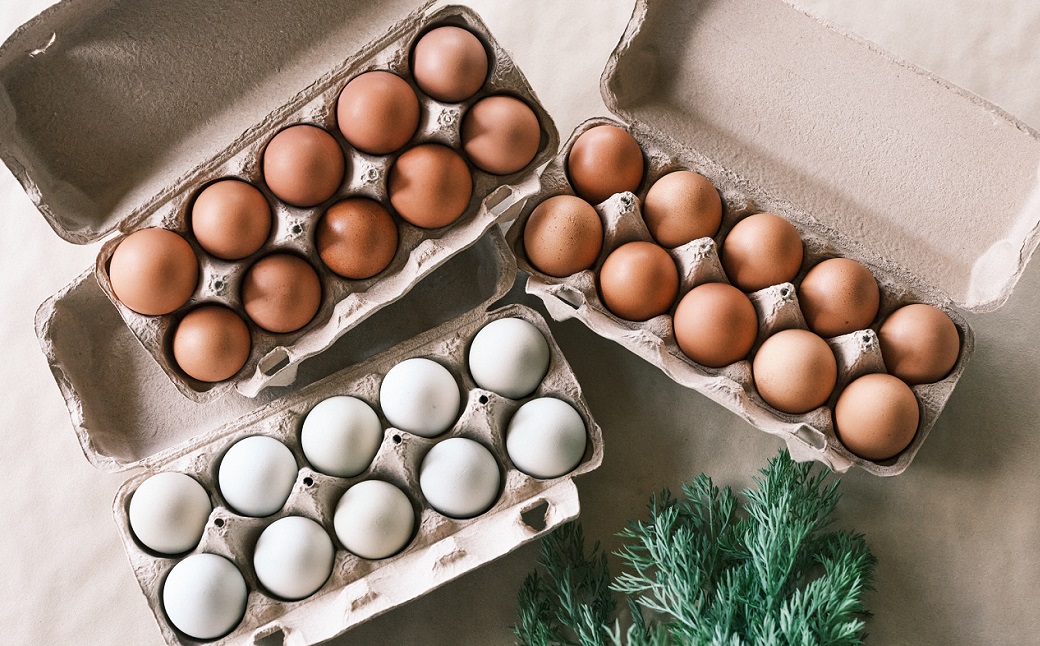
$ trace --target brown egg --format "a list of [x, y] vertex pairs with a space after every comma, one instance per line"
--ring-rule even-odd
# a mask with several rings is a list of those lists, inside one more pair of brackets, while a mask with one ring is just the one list
[[243, 367], [249, 356], [251, 345], [250, 333], [246, 324], [239, 315], [225, 307], [211, 304], [201, 306], [188, 313], [178, 325], [174, 333], [172, 348], [175, 362], [186, 374], [200, 381], [211, 382], [223, 381], [233, 376]]
[[533, 110], [522, 101], [508, 96], [491, 96], [478, 101], [466, 113], [461, 124], [461, 136], [463, 147], [471, 162], [478, 168], [486, 172], [498, 175], [506, 175], [520, 170], [529, 164], [537, 153], [541, 136], [539, 122]]
[[339, 129], [348, 143], [363, 152], [376, 155], [383, 155], [399, 149], [411, 139], [419, 125], [420, 111], [419, 101], [412, 87], [401, 77], [387, 71], [372, 71], [357, 76], [346, 85], [340, 94], [337, 104], [337, 120]]
[[437, 144], [423, 144], [409, 149], [398, 158], [390, 169], [388, 185], [391, 204], [402, 218], [413, 225], [424, 228], [438, 228], [453, 223], [466, 209], [472, 196], [473, 184], [472, 175], [466, 162], [450, 148]]
[[429, 31], [415, 45], [412, 57], [412, 74], [419, 87], [432, 98], [445, 102], [461, 102], [474, 95], [483, 85], [488, 73], [489, 64], [487, 52], [479, 39], [467, 30], [452, 26], [443, 26]]
[[135, 312], [146, 315], [160, 315], [170, 313], [186, 303], [193, 293], [198, 281], [199, 270], [198, 261], [193, 250], [186, 240], [176, 233], [162, 228], [147, 228], [132, 233], [119, 243], [110, 259], [108, 270], [111, 288], [120, 302]]
[[396, 254], [398, 243], [397, 226], [388, 211], [380, 203], [364, 198], [351, 198], [333, 204], [318, 223], [316, 234], [316, 247], [323, 262], [335, 273], [348, 279], [364, 279], [376, 275], [388, 266]]
[[578, 195], [593, 204], [598, 204], [615, 194], [626, 191], [635, 192], [639, 186], [643, 175], [644, 163], [641, 149], [635, 139], [623, 129], [612, 125], [601, 125], [589, 129], [576, 139], [567, 157], [567, 173], [571, 183]]
[[765, 402], [780, 411], [792, 414], [802, 414], [821, 406], [827, 401], [836, 384], [837, 364], [831, 348], [822, 338], [811, 332], [799, 329], [790, 329], [775, 333], [764, 342], [757, 352], [753, 362], [753, 376], [756, 389]]
[[530, 263], [541, 272], [556, 277], [564, 277], [591, 267], [599, 256], [603, 241], [603, 227], [599, 215], [592, 206], [580, 198], [568, 195], [558, 195], [544, 200], [532, 212], [524, 228], [524, 250]]
[[667, 248], [677, 247], [699, 238], [715, 236], [720, 226], [722, 215], [722, 202], [718, 192], [708, 179], [693, 171], [676, 171], [661, 177], [649, 189], [643, 202], [642, 212], [643, 218], [651, 234], [658, 243]]
[[880, 296], [878, 286], [870, 270], [858, 262], [844, 258], [832, 258], [819, 263], [807, 273], [798, 289], [798, 297], [802, 312], [810, 329], [823, 337], [828, 338], [868, 328], [877, 315]]
[[731, 285], [720, 283], [707, 283], [694, 288], [683, 297], [676, 309], [673, 321], [674, 333], [678, 344], [683, 353], [697, 363], [712, 368], [719, 368], [729, 365], [746, 357], [750, 351], [758, 334], [758, 321], [754, 306], [745, 294]]
[[332, 197], [341, 185], [345, 176], [346, 162], [341, 148], [333, 136], [323, 129], [316, 126], [304, 124], [289, 127], [276, 134], [268, 144], [263, 154], [262, 165], [264, 179], [275, 196], [289, 204], [302, 207], [314, 206]]
[[744, 291], [751, 292], [793, 280], [801, 266], [803, 251], [801, 239], [793, 225], [776, 215], [763, 213], [750, 216], [737, 223], [723, 241], [720, 256], [725, 271], [731, 282]]
[[947, 314], [936, 308], [925, 304], [911, 304], [896, 310], [881, 325], [878, 336], [885, 365], [889, 372], [912, 385], [935, 382], [944, 378], [954, 367], [960, 352], [960, 340], [956, 326]]
[[259, 189], [246, 182], [233, 179], [227, 179], [210, 184], [197, 197], [191, 209], [191, 225], [193, 234], [201, 247], [212, 255], [225, 260], [235, 260], [244, 258], [258, 251], [270, 235], [272, 218], [269, 204]]
[[605, 260], [599, 274], [599, 290], [601, 298], [608, 309], [620, 318], [635, 321], [644, 321], [668, 311], [677, 296], [679, 277], [675, 263], [665, 250], [653, 243], [638, 241], [624, 244], [613, 251]]
[[255, 263], [244, 276], [241, 292], [242, 302], [248, 316], [260, 327], [273, 333], [285, 333], [294, 331], [306, 325], [316, 314], [321, 302], [321, 286], [317, 272], [304, 260], [289, 253], [278, 253], [266, 256]]
[[885, 374], [870, 374], [861, 377], [849, 384], [839, 397], [834, 412], [835, 425], [838, 438], [847, 449], [858, 456], [870, 460], [884, 460], [894, 457], [909, 445], [916, 433], [920, 417], [918, 401], [909, 386], [896, 377]]

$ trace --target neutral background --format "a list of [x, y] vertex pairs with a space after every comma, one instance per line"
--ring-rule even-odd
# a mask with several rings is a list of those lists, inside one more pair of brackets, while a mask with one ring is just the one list
[[[1040, 408], [1036, 313], [1040, 310], [1040, 267], [1033, 263], [1005, 307], [992, 314], [967, 317], [977, 336], [977, 352], [928, 440], [906, 474], [883, 480], [853, 471], [842, 478], [841, 524], [865, 532], [879, 560], [877, 590], [869, 599], [871, 644], [1034, 644], [1040, 632], [1036, 595], [1040, 574], [1040, 443], [1036, 426]], [[92, 264], [97, 246], [76, 247], [60, 240], [47, 226], [5, 168], [0, 173], [0, 342], [5, 356], [0, 365], [0, 417], [4, 441], [0, 450], [0, 497], [6, 515], [0, 535], [0, 641], [9, 644], [160, 644], [160, 635], [128, 565], [109, 508], [123, 476], [99, 473], [85, 461], [32, 329], [36, 306]], [[587, 531], [608, 540], [630, 517], [640, 516], [648, 493], [663, 486], [674, 487], [704, 470], [721, 483], [742, 487], [781, 445], [700, 395], [682, 389], [620, 347], [596, 337], [577, 322], [552, 325], [558, 341], [574, 367], [604, 433], [606, 458], [601, 469], [578, 480]], [[989, 99], [1035, 127], [1040, 127], [1040, 5], [1032, 0], [992, 0], [983, 4], [966, 0], [796, 0], [799, 4]], [[630, 0], [472, 2], [500, 42], [512, 52], [555, 120], [563, 138], [586, 117], [605, 114], [597, 87], [601, 69], [630, 16]], [[537, 547], [530, 546], [348, 634], [335, 643], [509, 644], [516, 588], [536, 561]], [[4, 0], [0, 7], [0, 39], [49, 4], [46, 0]]]

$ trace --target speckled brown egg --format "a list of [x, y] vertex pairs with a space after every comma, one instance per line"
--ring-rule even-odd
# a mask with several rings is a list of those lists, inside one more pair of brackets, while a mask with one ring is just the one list
[[538, 150], [541, 134], [539, 123], [534, 111], [524, 102], [512, 97], [500, 95], [485, 98], [475, 103], [466, 113], [461, 124], [461, 136], [463, 147], [471, 162], [478, 168], [486, 172], [498, 175], [510, 174], [521, 170], [533, 160]]
[[243, 367], [249, 356], [251, 348], [251, 340], [248, 327], [239, 315], [227, 308], [219, 305], [207, 304], [193, 309], [183, 318], [174, 331], [172, 350], [175, 362], [189, 377], [206, 382], [218, 382], [231, 378]]
[[375, 155], [388, 154], [404, 146], [411, 138], [418, 128], [420, 116], [420, 105], [414, 90], [403, 78], [386, 71], [371, 71], [355, 77], [344, 87], [337, 101], [337, 121], [339, 129], [348, 143], [363, 152]]
[[335, 273], [349, 279], [363, 279], [371, 277], [384, 270], [396, 255], [398, 244], [398, 232], [396, 224], [387, 210], [380, 203], [364, 198], [351, 198], [333, 204], [318, 223], [316, 234], [316, 247], [323, 262]]
[[791, 281], [797, 275], [803, 259], [803, 247], [799, 234], [793, 225], [779, 216], [764, 213], [750, 216], [737, 223], [728, 234], [722, 244], [720, 258], [724, 269], [731, 282], [745, 292], [753, 292], [769, 286]]
[[316, 314], [321, 302], [321, 285], [316, 271], [303, 259], [289, 253], [276, 253], [262, 258], [250, 267], [244, 276], [241, 291], [242, 302], [247, 314], [253, 322], [269, 332], [280, 333], [292, 332], [305, 326]]
[[194, 292], [198, 280], [199, 266], [195, 253], [187, 241], [175, 232], [160, 228], [147, 228], [135, 232], [126, 237], [115, 249], [109, 261], [108, 272], [111, 288], [118, 300], [132, 310], [145, 315], [161, 315], [170, 313], [185, 304]]
[[758, 321], [754, 306], [745, 294], [731, 285], [720, 283], [706, 283], [694, 288], [683, 297], [676, 309], [673, 320], [674, 333], [678, 344], [683, 353], [694, 361], [704, 366], [718, 368], [729, 365], [746, 357], [754, 344], [758, 331]]
[[660, 178], [649, 189], [643, 202], [642, 215], [650, 233], [660, 245], [669, 248], [677, 247], [699, 238], [715, 236], [720, 226], [722, 215], [722, 202], [718, 192], [710, 181], [700, 174], [690, 171], [675, 171]]
[[524, 227], [524, 250], [528, 260], [538, 271], [556, 277], [564, 277], [589, 268], [594, 264], [602, 248], [603, 240], [603, 228], [601, 219], [593, 207], [582, 199], [568, 195], [559, 195], [543, 200], [531, 213]]
[[466, 162], [452, 149], [438, 144], [424, 144], [412, 148], [400, 155], [390, 169], [388, 186], [391, 204], [400, 216], [409, 223], [422, 228], [438, 228], [453, 223], [466, 209], [472, 196], [473, 184], [472, 175]]
[[800, 306], [809, 328], [821, 336], [828, 338], [864, 329], [870, 326], [877, 314], [880, 300], [879, 288], [870, 270], [856, 261], [845, 258], [832, 258], [819, 263], [806, 274], [797, 292]]
[[577, 195], [593, 204], [597, 204], [615, 194], [627, 191], [635, 192], [641, 182], [644, 169], [643, 154], [637, 141], [622, 128], [611, 125], [600, 125], [592, 128], [583, 133], [575, 140], [567, 157], [567, 174]]
[[276, 134], [268, 144], [263, 154], [262, 165], [264, 179], [272, 192], [281, 200], [291, 205], [302, 207], [314, 206], [332, 197], [341, 185], [345, 176], [346, 164], [343, 152], [335, 138], [321, 127], [305, 124], [288, 127]]
[[834, 413], [836, 432], [840, 441], [851, 452], [865, 459], [876, 461], [889, 459], [897, 455], [908, 446], [915, 436], [920, 418], [919, 404], [911, 389], [899, 378], [886, 374], [870, 374], [861, 377], [849, 384], [838, 398]]
[[625, 244], [617, 248], [606, 258], [599, 272], [599, 291], [602, 301], [611, 312], [623, 319], [634, 321], [644, 321], [668, 311], [677, 296], [679, 277], [675, 263], [665, 250], [653, 243], [638, 241]]
[[960, 340], [956, 326], [947, 314], [936, 308], [925, 304], [911, 304], [896, 310], [881, 325], [878, 336], [885, 365], [889, 372], [912, 385], [936, 382], [944, 378], [954, 367], [960, 352]]
[[236, 260], [244, 258], [258, 251], [270, 235], [272, 218], [270, 206], [261, 191], [247, 182], [233, 179], [225, 179], [211, 184], [201, 191], [192, 206], [190, 215], [192, 232], [201, 247], [213, 256], [227, 260]]
[[835, 357], [829, 345], [819, 336], [809, 331], [798, 329], [789, 329], [778, 332], [767, 339], [758, 350], [753, 360], [753, 376], [756, 389], [765, 402], [780, 411], [792, 414], [802, 414], [821, 406], [827, 401], [836, 384], [837, 366]]
[[483, 85], [488, 73], [489, 64], [488, 55], [481, 41], [472, 33], [463, 28], [452, 26], [444, 26], [433, 29], [422, 36], [413, 49], [412, 58], [412, 74], [420, 89], [431, 97], [439, 101], [452, 103], [464, 101], [474, 95]]

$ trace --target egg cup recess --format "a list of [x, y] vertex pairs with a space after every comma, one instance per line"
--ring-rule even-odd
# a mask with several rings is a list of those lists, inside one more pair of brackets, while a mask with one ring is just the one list
[[[520, 268], [528, 274], [527, 291], [539, 297], [555, 320], [577, 318], [598, 334], [615, 341], [656, 366], [674, 380], [715, 400], [762, 430], [783, 438], [797, 460], [817, 460], [842, 473], [854, 465], [879, 476], [897, 475], [908, 466], [936, 420], [974, 349], [973, 333], [962, 317], [929, 289], [904, 271], [824, 226], [794, 206], [767, 195], [685, 143], [612, 119], [595, 117], [579, 125], [540, 176], [541, 189], [530, 198], [506, 235]], [[891, 458], [873, 461], [855, 455], [841, 444], [835, 431], [832, 411], [843, 389], [859, 376], [886, 371], [878, 337], [879, 330], [891, 313], [910, 303], [928, 303], [947, 315], [957, 328], [960, 346], [954, 367], [937, 382], [910, 385], [920, 406], [920, 423], [910, 445]], [[800, 282], [809, 270], [832, 258], [852, 258], [871, 271], [881, 292], [878, 312], [868, 327], [825, 339], [834, 354], [837, 367], [836, 385], [825, 402], [802, 414], [785, 413], [767, 404], [756, 390], [751, 363], [763, 342], [781, 329], [808, 329], [798, 298]], [[677, 306], [693, 288], [709, 283], [730, 283], [719, 254], [731, 229], [741, 220], [758, 213], [776, 214], [795, 227], [802, 241], [802, 260], [791, 280], [746, 293], [755, 310], [759, 330], [749, 351], [742, 359], [715, 369], [695, 362], [679, 348], [672, 322]], [[617, 249], [633, 242], [657, 244], [643, 218], [642, 207], [648, 191], [660, 178], [679, 170], [691, 170], [709, 179], [723, 201], [721, 224], [716, 233], [672, 247], [662, 246], [674, 262], [679, 280], [678, 293], [667, 311], [643, 321], [621, 318], [604, 302], [599, 279], [604, 262]], [[636, 189], [613, 194], [593, 206], [602, 225], [602, 243], [590, 267], [562, 276], [544, 273], [530, 260], [525, 247], [525, 229], [535, 209], [551, 197], [576, 195], [567, 158], [580, 135], [600, 126], [612, 126], [629, 132], [641, 147], [645, 169]]]
[[[471, 245], [494, 224], [515, 217], [524, 198], [538, 186], [532, 170], [549, 159], [560, 141], [553, 123], [522, 74], [474, 12], [462, 7], [443, 7], [391, 26], [386, 35], [343, 61], [217, 155], [184, 176], [124, 224], [120, 234], [104, 244], [94, 266], [98, 282], [130, 329], [183, 395], [198, 402], [211, 401], [232, 388], [251, 398], [268, 386], [292, 384], [298, 363], [322, 351], [374, 312], [402, 297], [417, 283], [459, 251]], [[178, 291], [154, 308], [131, 308], [119, 298], [109, 267], [121, 244], [143, 229], [174, 232], [197, 259], [197, 276], [183, 277]], [[419, 103], [419, 117], [413, 133], [393, 138], [394, 149], [386, 152], [361, 138], [361, 145], [380, 154], [366, 153], [351, 145], [341, 131], [337, 109], [343, 87], [371, 71], [395, 79], [396, 92], [404, 85]], [[276, 254], [290, 254], [307, 262], [318, 274], [321, 296], [312, 317], [293, 317], [292, 326], [252, 320], [243, 301], [243, 280], [256, 262]], [[441, 27], [457, 28], [479, 43], [487, 57], [487, 69], [477, 90], [461, 100], [442, 101], [432, 98], [411, 76], [412, 52], [419, 39]], [[172, 350], [172, 337], [181, 319], [202, 304], [227, 307], [249, 323], [250, 348], [245, 362], [229, 378], [226, 362], [217, 370], [192, 370], [193, 376], [179, 366]], [[411, 213], [398, 213], [389, 182], [399, 159], [416, 157], [426, 150], [451, 154], [469, 177], [466, 199], [445, 198], [453, 210], [449, 217], [413, 223]], [[224, 235], [216, 244], [210, 217], [202, 241], [193, 234], [193, 209], [203, 191], [229, 180], [232, 188], [250, 187], [249, 200], [261, 196], [271, 211], [266, 232], [254, 232], [263, 244], [243, 250]], [[471, 108], [493, 97], [507, 97], [525, 110], [522, 129], [532, 158], [520, 168], [488, 162], [488, 141], [475, 142], [474, 158], [466, 151], [463, 123]], [[338, 185], [297, 188], [306, 164], [322, 164], [305, 151], [316, 136], [319, 147], [335, 144], [334, 156], [342, 154], [343, 173]], [[389, 240], [386, 221], [371, 222], [362, 240], [341, 240], [343, 219], [362, 220], [378, 209], [390, 217], [397, 239]], [[279, 144], [280, 171], [266, 157], [271, 141], [295, 132], [304, 133], [303, 152]], [[377, 262], [360, 263], [343, 255], [378, 243], [379, 235], [388, 238]], [[506, 143], [517, 137], [512, 119], [501, 136]], [[537, 144], [532, 151], [531, 117], [537, 123]], [[499, 113], [483, 111], [483, 123]], [[356, 200], [349, 209], [342, 206], [345, 200]], [[346, 132], [357, 140], [356, 127]], [[336, 222], [325, 216], [332, 209]], [[355, 114], [345, 108], [340, 116]], [[497, 175], [482, 168], [506, 172]]]
[[[602, 433], [590, 414], [579, 385], [542, 316], [525, 306], [511, 305], [487, 313], [478, 309], [255, 410], [241, 418], [198, 438], [193, 447], [124, 482], [114, 501], [114, 513], [132, 568], [168, 644], [196, 643], [173, 624], [163, 605], [161, 590], [167, 575], [176, 565], [198, 554], [213, 554], [228, 560], [244, 577], [248, 593], [243, 619], [215, 643], [237, 643], [281, 630], [289, 642], [296, 627], [306, 627], [303, 644], [329, 639], [368, 619], [416, 597], [535, 538], [578, 515], [578, 501], [572, 477], [596, 468], [602, 460]], [[136, 494], [151, 478], [173, 474], [199, 483], [213, 505], [194, 548], [171, 555], [160, 553], [140, 543], [131, 524], [130, 510]], [[451, 375], [462, 401], [450, 427], [432, 438], [394, 428], [383, 413], [382, 386], [390, 370], [414, 360], [431, 361]], [[376, 413], [380, 430], [378, 448], [362, 470], [346, 477], [330, 476], [310, 463], [301, 435], [309, 414], [324, 402], [340, 397], [354, 397], [353, 406]], [[424, 463], [436, 447], [461, 442], [478, 446], [492, 458], [500, 479], [488, 508], [458, 515], [439, 512], [425, 496], [419, 479]], [[371, 481], [385, 482], [404, 493], [414, 514], [414, 527], [403, 548], [398, 534], [384, 550], [349, 535], [354, 549], [369, 550], [373, 558], [363, 558], [348, 550], [336, 533], [336, 512], [340, 498], [356, 484]], [[258, 575], [253, 553], [267, 528], [291, 516], [308, 519], [328, 533], [335, 550], [331, 574], [312, 595], [290, 600], [297, 590], [309, 591], [320, 577], [313, 573], [298, 587], [282, 574], [283, 558], [263, 563], [264, 576], [282, 592], [268, 590]], [[562, 468], [544, 477], [529, 475], [512, 463], [506, 435], [522, 407], [547, 401], [585, 432], [579, 460], [573, 465], [575, 441], [572, 434]], [[296, 462], [287, 500], [273, 513], [266, 507], [244, 515], [230, 505], [221, 489], [235, 475], [240, 483], [249, 479], [249, 466], [265, 461], [231, 454], [249, 443], [271, 455], [270, 465], [281, 464], [281, 453], [288, 451]], [[532, 359], [501, 353], [496, 344], [478, 343], [476, 351], [484, 361], [473, 359], [474, 341], [489, 324], [496, 334], [520, 334], [534, 350]], [[505, 389], [498, 380], [491, 390], [479, 387], [471, 373], [474, 369], [487, 382], [487, 362], [506, 361], [500, 377], [519, 388], [514, 399], [494, 392]], [[526, 428], [525, 460], [545, 465], [544, 451], [531, 444], [539, 429]], [[523, 520], [526, 513], [544, 509], [544, 525]], [[270, 466], [284, 475], [285, 466]]]

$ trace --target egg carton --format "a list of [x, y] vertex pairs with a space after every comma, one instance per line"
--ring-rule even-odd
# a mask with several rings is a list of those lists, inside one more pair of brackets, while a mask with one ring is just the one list
[[[602, 434], [589, 411], [578, 382], [541, 316], [525, 306], [511, 305], [487, 313], [477, 311], [409, 340], [358, 366], [341, 371], [200, 437], [198, 445], [124, 482], [115, 499], [113, 513], [136, 576], [168, 644], [192, 644], [197, 642], [175, 629], [164, 615], [160, 592], [167, 573], [184, 555], [170, 558], [151, 551], [137, 541], [130, 530], [128, 510], [131, 497], [140, 484], [154, 473], [172, 471], [191, 475], [209, 491], [213, 506], [201, 543], [191, 553], [214, 553], [230, 559], [244, 575], [249, 591], [245, 618], [232, 632], [214, 643], [242, 643], [281, 633], [286, 644], [310, 644], [333, 637], [362, 622], [425, 593], [540, 536], [578, 515], [579, 507], [573, 477], [596, 468], [602, 460]], [[252, 551], [262, 530], [280, 518], [294, 514], [315, 520], [332, 534], [332, 518], [337, 501], [348, 486], [373, 478], [389, 481], [407, 493], [416, 512], [418, 530], [404, 551], [383, 560], [366, 560], [348, 553], [338, 542], [333, 574], [319, 591], [302, 601], [284, 601], [267, 594], [258, 581], [252, 567]], [[427, 357], [447, 367], [464, 390], [462, 415], [446, 433], [433, 438], [421, 437], [392, 427], [380, 413], [385, 437], [369, 469], [353, 478], [334, 478], [308, 467], [300, 446], [300, 429], [308, 410], [327, 397], [346, 394], [362, 399], [379, 412], [379, 386], [388, 369], [411, 357]], [[473, 439], [491, 450], [503, 474], [501, 494], [490, 510], [472, 519], [456, 519], [439, 514], [424, 501], [418, 482], [420, 463], [433, 445], [455, 436]], [[587, 430], [586, 450], [578, 466], [565, 476], [539, 480], [516, 469], [505, 452], [505, 429], [512, 415], [523, 403], [537, 397], [554, 397], [570, 403], [579, 413]], [[467, 369], [467, 349], [475, 333], [490, 321], [507, 317], [521, 318], [537, 326], [550, 346], [551, 361], [548, 373], [534, 393], [517, 401], [477, 387]], [[273, 437], [289, 446], [301, 467], [291, 495], [281, 511], [266, 518], [241, 517], [223, 502], [215, 479], [222, 454], [235, 442], [253, 434]]]
[[[233, 387], [249, 397], [266, 387], [293, 383], [299, 362], [328, 348], [334, 341], [376, 311], [399, 298], [452, 255], [470, 245], [495, 224], [515, 217], [519, 205], [535, 185], [529, 171], [548, 160], [558, 146], [558, 132], [523, 75], [472, 9], [450, 6], [400, 22], [356, 54], [345, 52], [344, 61], [243, 134], [219, 154], [184, 174], [120, 226], [120, 234], [105, 242], [97, 258], [95, 272], [105, 294], [114, 302], [124, 321], [184, 395], [197, 401], [211, 401]], [[475, 102], [497, 93], [519, 97], [534, 110], [542, 127], [538, 153], [524, 169], [503, 177], [482, 171], [467, 161], [473, 176], [473, 195], [464, 213], [453, 223], [437, 229], [418, 228], [397, 216], [389, 202], [387, 176], [398, 154], [419, 143], [440, 143], [462, 153], [460, 128], [463, 115]], [[201, 264], [198, 285], [188, 302], [169, 315], [143, 316], [122, 304], [113, 292], [107, 267], [115, 249], [130, 233], [150, 226], [174, 230], [188, 240]], [[358, 74], [375, 70], [389, 70], [406, 79], [421, 101], [420, 128], [405, 147], [389, 155], [370, 155], [356, 150], [345, 141], [336, 126], [336, 101], [343, 86]], [[332, 198], [315, 207], [301, 208], [279, 201], [264, 183], [260, 164], [264, 147], [284, 127], [302, 123], [320, 126], [335, 137], [347, 156], [347, 177]], [[375, 199], [392, 213], [400, 237], [397, 252], [389, 266], [372, 278], [356, 281], [338, 276], [323, 264], [315, 247], [316, 225], [329, 205], [350, 196]], [[222, 178], [240, 178], [259, 188], [273, 210], [272, 235], [260, 249], [245, 259], [230, 262], [211, 256], [200, 247], [190, 231], [189, 214], [195, 197], [207, 184]], [[256, 260], [275, 252], [286, 252], [305, 258], [317, 272], [322, 286], [322, 303], [312, 320], [299, 330], [284, 334], [271, 333], [250, 322], [239, 295], [244, 273]], [[214, 383], [201, 382], [185, 374], [171, 357], [172, 332], [186, 313], [201, 303], [220, 303], [238, 312], [248, 323], [253, 346], [244, 367], [230, 380]], [[479, 37], [489, 54], [488, 78], [478, 94], [460, 103], [441, 103], [424, 94], [409, 75], [409, 55], [415, 42], [430, 28], [446, 25], [462, 26]]]
[[[910, 464], [942, 410], [974, 349], [973, 332], [961, 315], [898, 268], [857, 245], [790, 204], [762, 193], [690, 146], [677, 143], [612, 119], [595, 117], [580, 124], [542, 174], [540, 191], [530, 198], [506, 236], [522, 270], [530, 274], [526, 291], [539, 297], [555, 320], [576, 318], [597, 333], [616, 342], [655, 365], [676, 382], [704, 394], [763, 431], [782, 437], [796, 460], [817, 460], [842, 473], [853, 465], [880, 476], [899, 474]], [[840, 393], [847, 384], [866, 373], [886, 372], [877, 335], [879, 326], [889, 314], [903, 305], [924, 302], [939, 308], [952, 317], [961, 340], [960, 354], [952, 371], [941, 381], [911, 387], [920, 404], [921, 417], [918, 431], [910, 445], [896, 457], [877, 462], [861, 458], [848, 451], [835, 436], [832, 410]], [[820, 262], [832, 257], [848, 257], [863, 263], [873, 273], [881, 291], [880, 310], [871, 327], [825, 340], [835, 354], [838, 370], [837, 385], [824, 406], [799, 415], [781, 412], [765, 402], [755, 389], [751, 364], [758, 347], [772, 334], [790, 328], [808, 329], [798, 302], [797, 286], [807, 271]], [[731, 228], [743, 218], [762, 211], [777, 214], [793, 224], [803, 240], [803, 263], [794, 281], [775, 285], [748, 294], [758, 316], [759, 332], [749, 357], [719, 369], [697, 364], [680, 350], [671, 324], [676, 305], [689, 290], [708, 282], [729, 283], [717, 251]], [[719, 192], [723, 202], [722, 226], [714, 237], [697, 239], [668, 251], [680, 273], [679, 293], [668, 312], [643, 322], [628, 321], [613, 314], [602, 302], [597, 287], [597, 275], [606, 257], [616, 248], [632, 241], [654, 242], [641, 215], [642, 202], [650, 186], [662, 176], [676, 170], [693, 170], [708, 178]], [[562, 278], [545, 275], [527, 261], [522, 232], [532, 211], [543, 201], [556, 195], [575, 195], [566, 173], [566, 160], [575, 139], [591, 128], [607, 124], [623, 128], [635, 138], [644, 153], [645, 173], [637, 192], [621, 192], [594, 206], [604, 225], [603, 247], [593, 267]]]

